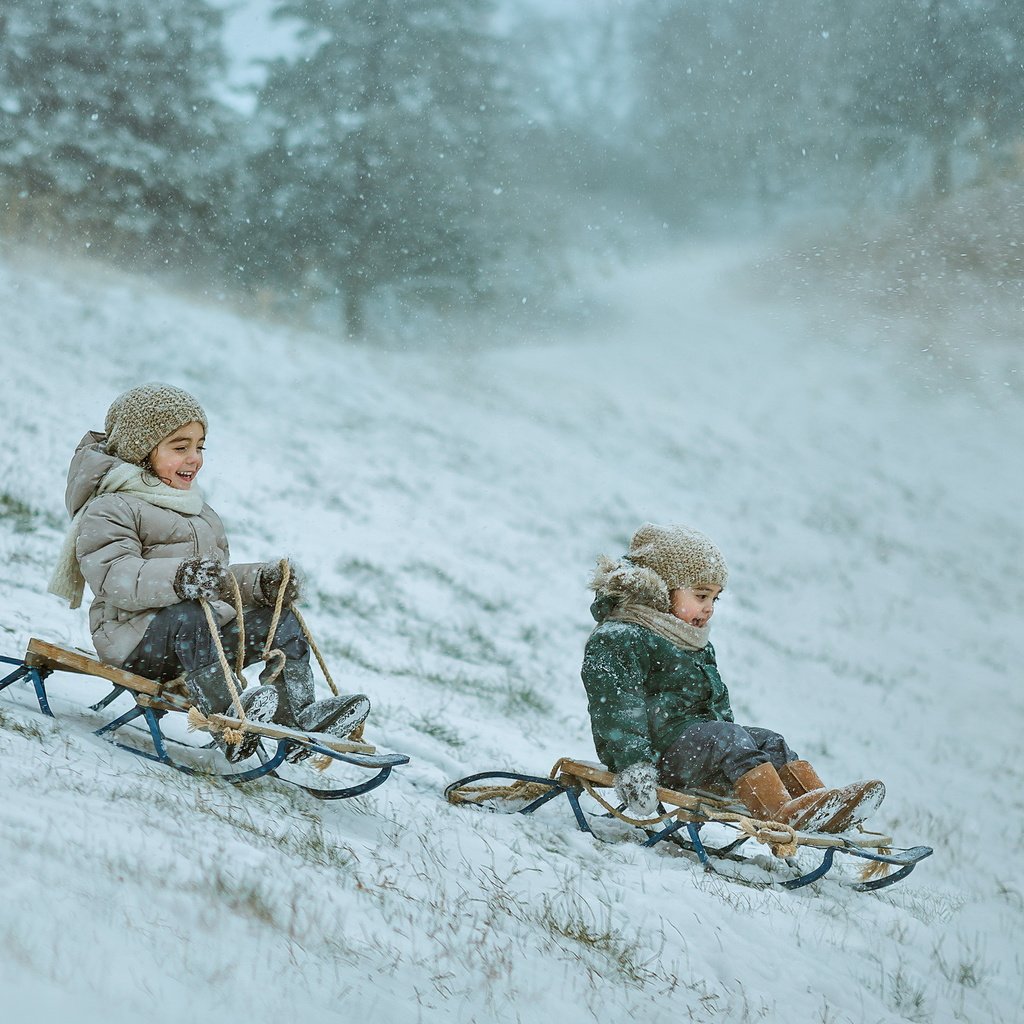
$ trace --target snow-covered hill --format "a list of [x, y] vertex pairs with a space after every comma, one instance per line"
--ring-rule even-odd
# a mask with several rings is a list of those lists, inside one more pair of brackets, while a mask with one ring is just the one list
[[[0, 979], [4, 1021], [146, 1022], [355, 1018], [382, 1022], [601, 1021], [1015, 1022], [1024, 999], [1019, 938], [1024, 933], [1022, 632], [1022, 395], [1000, 377], [1006, 360], [966, 346], [956, 371], [923, 366], [898, 337], [805, 319], [799, 309], [747, 299], [747, 252], [690, 251], [600, 283], [618, 313], [595, 335], [482, 352], [446, 341], [445, 355], [381, 353], [244, 319], [212, 304], [190, 303], [143, 280], [11, 251], [0, 260], [0, 344], [6, 432], [0, 451], [0, 653], [19, 657], [29, 636], [87, 645], [87, 619], [43, 591], [63, 530], [63, 476], [74, 445], [123, 387], [163, 379], [194, 391], [212, 424], [202, 487], [227, 524], [237, 560], [292, 556], [309, 575], [308, 619], [343, 684], [373, 697], [370, 739], [414, 758], [385, 788], [328, 806], [275, 782], [233, 788], [154, 767], [90, 735], [100, 721], [84, 708], [104, 691], [85, 679], [53, 677], [57, 722], [43, 718], [23, 685], [0, 693]], [[936, 852], [902, 885], [857, 895], [832, 876], [795, 894], [708, 877], [680, 853], [644, 850], [630, 838], [605, 846], [577, 833], [561, 805], [524, 819], [451, 808], [440, 797], [446, 781], [493, 766], [545, 772], [559, 755], [593, 756], [578, 666], [590, 624], [585, 579], [598, 553], [618, 554], [643, 520], [688, 522], [714, 536], [730, 563], [730, 583], [713, 625], [720, 664], [741, 719], [778, 728], [835, 783], [877, 773], [890, 791], [876, 822], [902, 845], [931, 844]]]

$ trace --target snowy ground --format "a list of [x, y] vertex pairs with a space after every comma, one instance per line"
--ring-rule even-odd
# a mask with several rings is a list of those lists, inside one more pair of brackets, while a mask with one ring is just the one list
[[[343, 684], [373, 697], [370, 739], [414, 758], [388, 785], [360, 799], [324, 805], [274, 781], [236, 788], [154, 767], [89, 735], [100, 720], [84, 709], [104, 689], [72, 676], [52, 680], [57, 722], [42, 718], [24, 685], [0, 694], [1, 985], [4, 1021], [121, 1021], [359, 1019], [393, 1022], [790, 1021], [834, 1023], [1017, 1021], [1024, 1000], [1021, 730], [1024, 726], [1021, 448], [1024, 402], [1007, 354], [963, 343], [956, 366], [926, 364], [891, 331], [810, 320], [797, 308], [747, 300], [746, 253], [697, 250], [603, 283], [619, 311], [598, 336], [477, 353], [448, 344], [448, 355], [379, 353], [240, 319], [211, 304], [190, 304], [141, 280], [9, 254], [0, 260], [0, 349], [7, 434], [0, 456], [0, 653], [19, 657], [29, 636], [87, 645], [87, 619], [43, 591], [63, 530], [63, 478], [72, 448], [119, 390], [143, 380], [168, 379], [197, 393], [212, 422], [202, 488], [226, 521], [237, 560], [293, 556], [311, 580], [307, 617]], [[680, 852], [643, 850], [632, 837], [604, 846], [574, 831], [566, 806], [552, 805], [531, 819], [450, 808], [440, 797], [445, 782], [483, 768], [513, 767], [544, 774], [559, 755], [593, 756], [578, 666], [590, 624], [585, 579], [598, 553], [618, 554], [641, 521], [685, 521], [713, 535], [730, 561], [731, 578], [712, 631], [739, 718], [779, 729], [834, 782], [878, 773], [890, 791], [876, 822], [903, 844], [936, 848], [904, 884], [860, 895], [832, 876], [794, 894], [706, 876]], [[756, 863], [741, 871], [748, 883], [767, 877]]]

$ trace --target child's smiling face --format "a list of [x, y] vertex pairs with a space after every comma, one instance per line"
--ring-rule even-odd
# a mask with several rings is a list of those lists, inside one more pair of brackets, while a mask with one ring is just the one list
[[673, 589], [670, 594], [671, 604], [670, 613], [685, 622], [698, 628], [706, 626], [714, 613], [714, 606], [722, 590], [720, 586], [713, 584], [699, 584], [692, 588], [681, 588]]
[[205, 433], [202, 424], [197, 421], [185, 425], [163, 439], [150, 454], [149, 461], [152, 472], [164, 483], [176, 489], [190, 489], [193, 481], [203, 464], [203, 453], [205, 441]]

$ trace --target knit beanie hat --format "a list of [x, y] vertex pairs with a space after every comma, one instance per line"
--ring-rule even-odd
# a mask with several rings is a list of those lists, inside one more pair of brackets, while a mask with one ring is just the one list
[[651, 569], [663, 580], [670, 591], [679, 588], [691, 588], [703, 584], [714, 584], [724, 589], [728, 574], [724, 559], [720, 551], [707, 536], [698, 531], [682, 525], [661, 526], [648, 523], [640, 527], [633, 536], [626, 558], [635, 565]]
[[626, 556], [616, 562], [602, 555], [589, 583], [604, 610], [621, 601], [633, 601], [665, 612], [669, 611], [671, 591], [678, 588], [690, 588], [703, 584], [714, 584], [724, 589], [728, 575], [724, 559], [717, 547], [703, 533], [681, 525], [660, 526], [648, 523], [635, 532]]
[[118, 396], [111, 404], [105, 417], [106, 446], [108, 452], [126, 462], [141, 465], [158, 443], [178, 428], [192, 422], [200, 422], [206, 430], [208, 425], [204, 410], [191, 394], [174, 386], [161, 383], [150, 383], [135, 387]]

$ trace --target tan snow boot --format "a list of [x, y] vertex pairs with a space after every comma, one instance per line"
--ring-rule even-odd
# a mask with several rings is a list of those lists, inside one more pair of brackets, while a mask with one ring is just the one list
[[839, 817], [846, 809], [846, 795], [841, 791], [821, 788], [793, 798], [781, 781], [777, 769], [768, 761], [745, 773], [734, 784], [736, 794], [753, 815], [764, 820], [775, 821], [806, 831], [822, 831], [825, 824]]
[[[882, 802], [885, 792], [884, 784], [877, 780], [868, 780], [854, 783], [832, 791], [842, 796], [842, 803], [833, 814], [815, 826], [820, 831], [835, 833], [841, 832], [866, 819]], [[825, 789], [825, 785], [808, 761], [798, 760], [783, 765], [778, 771], [780, 779], [791, 796], [800, 797], [806, 794]]]
[[885, 795], [885, 785], [879, 780], [865, 780], [850, 784], [834, 791], [843, 796], [843, 803], [833, 816], [818, 827], [820, 831], [831, 833], [842, 833], [869, 817], [881, 804]]
[[792, 797], [796, 797], [818, 789], [824, 789], [825, 785], [811, 764], [805, 760], [796, 760], [785, 764], [777, 771], [783, 784]]

